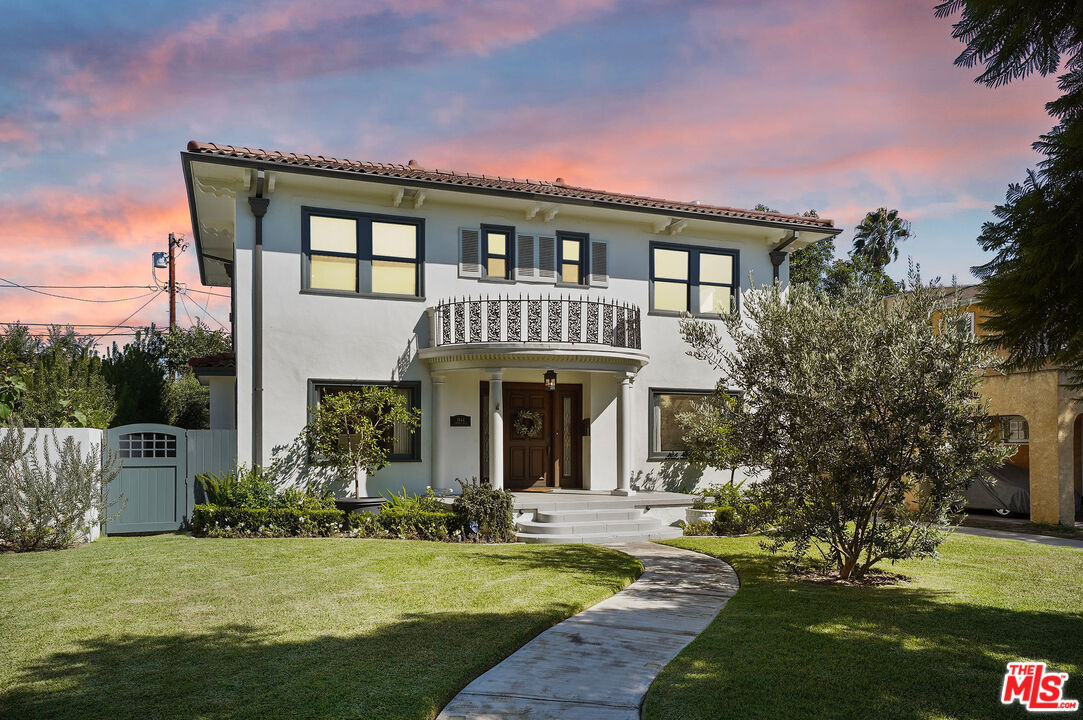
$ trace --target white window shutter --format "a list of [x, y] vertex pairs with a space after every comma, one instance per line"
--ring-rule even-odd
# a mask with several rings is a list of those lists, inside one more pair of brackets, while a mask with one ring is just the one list
[[534, 235], [520, 234], [517, 237], [515, 271], [514, 275], [516, 279], [530, 280], [535, 277], [537, 264], [536, 257], [536, 239]]
[[591, 241], [589, 286], [608, 287], [609, 279], [608, 266], [607, 243], [600, 241]]
[[543, 280], [551, 282], [555, 282], [557, 277], [556, 268], [556, 238], [553, 236], [538, 236], [538, 277]]
[[459, 228], [459, 277], [481, 277], [480, 250], [479, 242], [480, 236], [480, 229], [464, 228]]

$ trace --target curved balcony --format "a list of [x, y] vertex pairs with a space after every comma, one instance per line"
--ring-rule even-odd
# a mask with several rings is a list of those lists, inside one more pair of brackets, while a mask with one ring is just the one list
[[641, 352], [641, 310], [635, 305], [600, 298], [551, 296], [531, 297], [486, 297], [447, 298], [428, 309], [431, 333], [429, 347], [420, 350], [420, 357], [431, 364], [466, 367], [468, 363], [476, 367], [485, 363], [531, 367], [577, 364], [603, 370], [637, 369], [646, 363], [648, 357]]

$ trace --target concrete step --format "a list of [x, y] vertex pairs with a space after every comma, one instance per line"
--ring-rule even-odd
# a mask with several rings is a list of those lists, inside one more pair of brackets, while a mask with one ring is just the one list
[[554, 501], [543, 499], [517, 505], [516, 509], [533, 510], [544, 512], [553, 512], [607, 510], [620, 510], [637, 509], [637, 502], [642, 506], [643, 502], [642, 498], [637, 496], [625, 498], [614, 496], [610, 499], [589, 499], [569, 501]]
[[535, 514], [534, 521], [545, 523], [557, 523], [603, 521], [633, 520], [643, 516], [641, 508], [629, 507], [628, 508], [616, 509], [565, 510], [559, 509], [539, 511]]
[[659, 539], [669, 539], [681, 536], [682, 532], [681, 528], [666, 526], [647, 532], [627, 532], [576, 534], [545, 534], [517, 533], [518, 541], [526, 543], [567, 544], [600, 544], [645, 541]]
[[647, 532], [661, 527], [661, 522], [654, 518], [645, 517], [640, 514], [639, 518], [612, 520], [594, 520], [567, 522], [542, 522], [527, 520], [522, 520], [517, 523], [519, 531], [528, 534], [561, 535], [605, 534], [625, 532]]

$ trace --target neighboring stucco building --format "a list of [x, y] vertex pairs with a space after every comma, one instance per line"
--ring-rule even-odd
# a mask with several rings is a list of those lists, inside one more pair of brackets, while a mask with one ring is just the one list
[[[1081, 463], [1083, 404], [1065, 388], [1066, 371], [1051, 367], [1036, 371], [1003, 373], [987, 371], [981, 387], [982, 396], [989, 400], [991, 414], [998, 417], [1001, 439], [1017, 449], [1008, 462], [1029, 471], [1031, 518], [1036, 522], [1073, 524], [1076, 514], [1077, 497], [1082, 494]], [[960, 287], [960, 303], [963, 308], [962, 322], [968, 323], [977, 337], [984, 336], [983, 322], [990, 314], [979, 304], [980, 285]]]
[[[684, 463], [675, 412], [714, 387], [716, 377], [707, 366], [687, 356], [678, 331], [678, 314], [686, 309], [706, 319], [737, 309], [751, 274], [757, 282], [788, 281], [787, 253], [839, 233], [831, 221], [591, 190], [566, 184], [487, 177], [401, 165], [366, 163], [192, 142], [181, 155], [203, 284], [231, 288], [239, 460], [263, 465], [289, 451], [313, 408], [324, 394], [365, 383], [392, 385], [423, 413], [420, 431], [395, 436], [393, 463], [370, 478], [362, 493], [456, 488], [455, 480], [482, 476], [510, 489], [557, 487], [632, 493], [637, 489], [689, 488], [707, 479]], [[196, 368], [220, 398], [230, 395], [229, 361], [217, 361], [208, 368]], [[231, 413], [211, 411], [219, 423], [232, 420]], [[546, 373], [557, 374], [547, 390]]]

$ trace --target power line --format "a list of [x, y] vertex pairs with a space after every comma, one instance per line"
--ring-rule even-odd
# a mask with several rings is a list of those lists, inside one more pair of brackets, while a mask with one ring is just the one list
[[194, 325], [195, 323], [188, 308], [187, 302], [184, 295], [182, 293], [179, 297], [181, 301], [181, 305], [184, 312], [190, 323]]
[[[194, 298], [189, 298], [195, 306], [197, 310], [203, 309], [207, 316], [217, 324], [224, 330], [226, 329], [225, 325], [218, 320], [207, 308], [199, 305]], [[187, 301], [184, 294], [179, 296], [183, 307], [191, 323], [192, 321], [192, 317], [188, 310]]]
[[1, 281], [9, 284], [6, 286], [0, 285], [0, 288], [4, 287], [10, 287], [23, 289], [38, 294], [51, 297], [69, 300], [94, 303], [103, 303], [124, 302], [139, 299], [155, 293], [155, 291], [132, 297], [109, 299], [96, 299], [82, 298], [43, 291], [32, 287], [19, 284], [0, 276]]
[[[196, 307], [202, 309], [206, 314], [209, 317], [224, 330], [226, 327], [209, 309], [209, 297], [204, 304], [200, 305], [198, 301], [194, 297], [190, 297], [191, 300]], [[189, 294], [189, 289], [185, 288], [184, 292], [181, 293], [182, 297]]]
[[109, 331], [96, 337], [93, 344], [96, 344], [98, 340], [100, 340], [109, 335], [114, 331], [117, 330], [131, 319], [135, 315], [148, 305], [162, 293], [161, 289], [153, 294], [153, 296], [114, 327]]
[[122, 325], [100, 324], [60, 322], [48, 323], [37, 323], [18, 321], [13, 321], [9, 322], [2, 322], [0, 325], [11, 326], [17, 325], [43, 327], [58, 327], [62, 328], [69, 327], [73, 328], [77, 327], [86, 328], [118, 328], [122, 327], [128, 329], [143, 329], [144, 326], [134, 325]]
[[[52, 285], [30, 284], [22, 284], [16, 286], [27, 289], [33, 288], [56, 289], [154, 289], [154, 286], [148, 285]], [[1, 288], [10, 286], [0, 286]]]
[[186, 288], [184, 289], [188, 292], [194, 292], [216, 297], [230, 299], [231, 295], [224, 294], [211, 292], [203, 290]]

